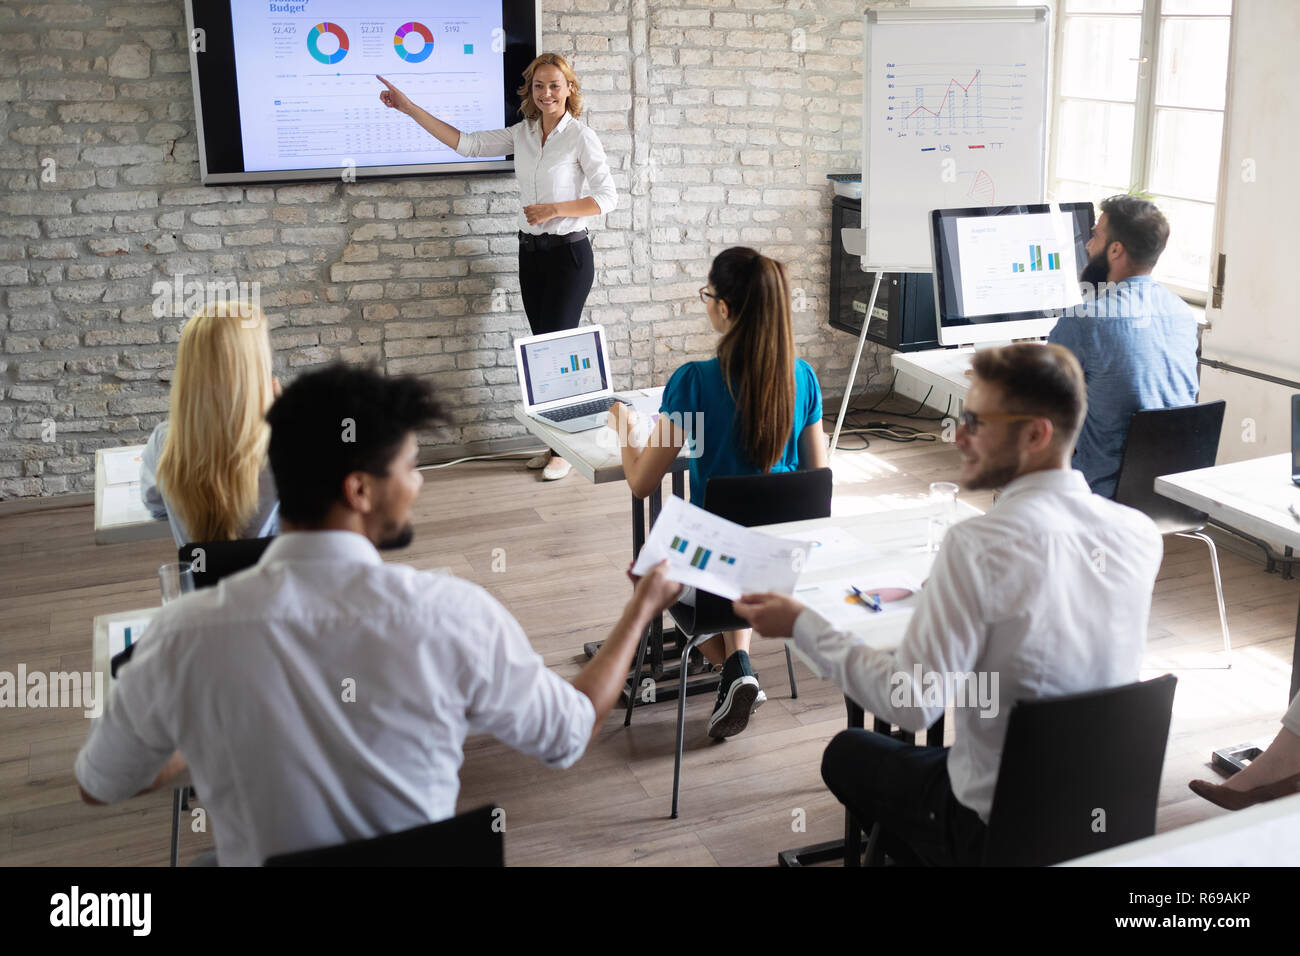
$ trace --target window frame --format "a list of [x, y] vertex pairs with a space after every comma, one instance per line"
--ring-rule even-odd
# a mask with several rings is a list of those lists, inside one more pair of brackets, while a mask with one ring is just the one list
[[[1133, 102], [1134, 120], [1129, 183], [1123, 190], [1135, 188], [1141, 192], [1150, 192], [1157, 107], [1155, 102], [1160, 49], [1161, 24], [1164, 18], [1191, 19], [1223, 19], [1225, 14], [1164, 14], [1164, 0], [1141, 0], [1141, 13], [1131, 13], [1104, 11], [1066, 13], [1069, 0], [1057, 0], [1051, 127], [1048, 182], [1054, 196], [1061, 180], [1057, 173], [1063, 104], [1071, 100], [1129, 105], [1127, 101], [1098, 97], [1063, 96], [1061, 91], [1064, 33], [1067, 18], [1100, 18], [1137, 17], [1141, 24], [1135, 97]], [[1163, 284], [1191, 304], [1204, 307], [1207, 303], [1212, 283], [1211, 275], [1206, 274], [1206, 288], [1192, 288], [1162, 279]], [[1220, 154], [1228, 132], [1227, 91], [1229, 76], [1225, 76], [1225, 96], [1222, 110], [1192, 107], [1176, 107], [1192, 111], [1217, 112], [1222, 116]], [[1218, 187], [1224, 173], [1221, 160], [1214, 201], [1209, 203], [1216, 225], [1221, 191]], [[1237, 2], [1233, 1], [1226, 16], [1230, 29]], [[1178, 201], [1204, 203], [1201, 199], [1174, 196]]]

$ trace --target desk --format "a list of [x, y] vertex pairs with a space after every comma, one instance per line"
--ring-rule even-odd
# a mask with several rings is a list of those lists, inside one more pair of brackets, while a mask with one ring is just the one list
[[[1261, 539], [1278, 542], [1289, 550], [1300, 548], [1300, 523], [1288, 511], [1288, 503], [1300, 510], [1300, 489], [1291, 482], [1291, 455], [1282, 454], [1159, 477], [1155, 481], [1155, 489], [1159, 494], [1206, 513], [1217, 523]], [[1298, 610], [1290, 689], [1287, 704], [1300, 690], [1300, 610]]]
[[1293, 866], [1300, 857], [1300, 793], [1234, 812], [1226, 812], [1217, 817], [1060, 864], [1067, 867], [1102, 866], [1185, 866], [1208, 867], [1246, 866]]
[[[615, 432], [605, 427], [574, 433], [565, 432], [527, 414], [521, 403], [513, 408], [513, 417], [532, 434], [568, 461], [579, 474], [596, 484], [625, 481], [620, 453]], [[675, 673], [664, 669], [663, 629], [662, 618], [658, 618], [651, 624], [650, 647], [650, 676], [665, 689], [656, 696], [664, 700], [675, 699], [677, 694], [673, 679]], [[649, 525], [653, 524], [661, 508], [661, 489], [657, 487], [645, 501], [632, 496], [632, 552], [634, 561], [644, 543], [647, 526], [646, 506], [649, 506]], [[661, 387], [641, 390], [622, 390], [619, 394], [635, 401], [636, 407], [644, 414], [652, 407], [657, 413], [663, 391]], [[685, 498], [684, 476], [689, 462], [684, 450], [670, 466], [672, 494]], [[625, 691], [628, 709], [625, 723], [630, 723], [631, 712], [636, 700], [635, 690], [639, 683], [639, 675], [634, 675]], [[598, 643], [592, 642], [583, 647], [588, 657], [595, 655]], [[716, 678], [711, 681], [692, 690], [701, 690], [716, 686]]]
[[[937, 555], [928, 550], [930, 517], [944, 507], [922, 500], [914, 507], [883, 513], [816, 519], [765, 526], [757, 530], [770, 534], [816, 540], [819, 532], [834, 528], [848, 533], [869, 554], [846, 562], [811, 565], [800, 577], [794, 597], [807, 587], [841, 579], [850, 571], [868, 587], [873, 576], [886, 580], [903, 574], [924, 583]], [[780, 852], [779, 859], [782, 866], [800, 866], [843, 858], [846, 865], [856, 865], [860, 854], [861, 831], [846, 809], [844, 839]], [[868, 646], [889, 651], [902, 642], [911, 614], [874, 615], [864, 610], [860, 622], [846, 629]], [[852, 729], [866, 726], [863, 708], [846, 696], [847, 726]], [[819, 679], [826, 677], [812, 660], [802, 653], [792, 639], [784, 642]], [[925, 733], [928, 746], [942, 745], [943, 723], [942, 718]], [[976, 516], [983, 512], [959, 500], [957, 521]], [[890, 734], [892, 726], [877, 717], [873, 729]]]
[[[937, 554], [928, 550], [930, 518], [945, 506], [918, 498], [916, 506], [884, 512], [815, 519], [764, 526], [755, 529], [774, 536], [813, 539], [826, 529], [838, 529], [855, 539], [868, 554], [843, 562], [811, 564], [800, 576], [795, 593], [810, 586], [837, 580], [851, 572], [865, 582], [872, 578], [886, 579], [903, 575], [924, 582]], [[879, 617], [863, 612], [859, 623], [848, 628], [849, 632], [869, 646], [886, 650], [896, 648], [905, 633], [911, 614], [890, 614]], [[983, 512], [960, 500], [957, 504], [958, 521], [977, 516]], [[817, 677], [824, 677], [797, 648], [792, 639], [788, 644]]]
[[967, 374], [976, 350], [972, 346], [955, 349], [939, 349], [911, 352], [895, 352], [891, 354], [891, 363], [897, 372], [917, 380], [923, 385], [951, 394], [957, 406], [953, 414], [960, 414], [969, 389], [970, 380]]
[[94, 536], [96, 544], [108, 544], [166, 538], [172, 537], [168, 519], [154, 519], [142, 503], [139, 482], [138, 466], [133, 480], [110, 482], [105, 457], [123, 454], [143, 454], [145, 445], [96, 450], [94, 512]]

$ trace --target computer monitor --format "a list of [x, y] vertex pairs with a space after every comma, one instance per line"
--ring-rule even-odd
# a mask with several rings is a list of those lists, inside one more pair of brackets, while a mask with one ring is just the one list
[[1093, 227], [1093, 206], [1089, 202], [933, 210], [930, 224], [938, 340], [941, 345], [963, 345], [1047, 336], [1064, 310], [1083, 304], [1078, 275], [1087, 260], [1086, 246]]

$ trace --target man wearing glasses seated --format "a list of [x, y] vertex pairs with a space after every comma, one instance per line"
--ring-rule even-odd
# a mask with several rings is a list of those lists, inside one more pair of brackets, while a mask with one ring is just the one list
[[962, 457], [960, 481], [967, 490], [1004, 489], [989, 513], [960, 523], [948, 531], [901, 645], [893, 652], [874, 649], [833, 628], [815, 612], [781, 594], [746, 595], [733, 606], [763, 637], [794, 637], [799, 647], [851, 698], [871, 714], [913, 732], [928, 728], [943, 714], [945, 702], [932, 692], [977, 678], [978, 686], [995, 688], [992, 701], [955, 694], [955, 741], [951, 748], [914, 746], [868, 730], [847, 730], [834, 737], [823, 756], [822, 779], [865, 829], [879, 821], [885, 850], [896, 862], [969, 865], [980, 863], [1008, 716], [1015, 700], [1062, 696], [1136, 681], [1145, 642], [1152, 588], [1162, 555], [1162, 541], [1153, 523], [1140, 513], [1091, 493], [1083, 476], [1069, 465], [1087, 405], [1083, 373], [1070, 351], [1056, 345], [1023, 344], [976, 352], [971, 386], [955, 441]]

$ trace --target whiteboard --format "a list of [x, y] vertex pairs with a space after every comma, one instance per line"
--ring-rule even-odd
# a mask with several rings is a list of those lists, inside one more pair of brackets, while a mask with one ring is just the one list
[[933, 265], [928, 223], [930, 210], [1042, 202], [1045, 196], [1049, 23], [1047, 7], [1003, 7], [908, 10], [869, 10], [864, 16], [863, 151], [863, 270], [930, 272]]

